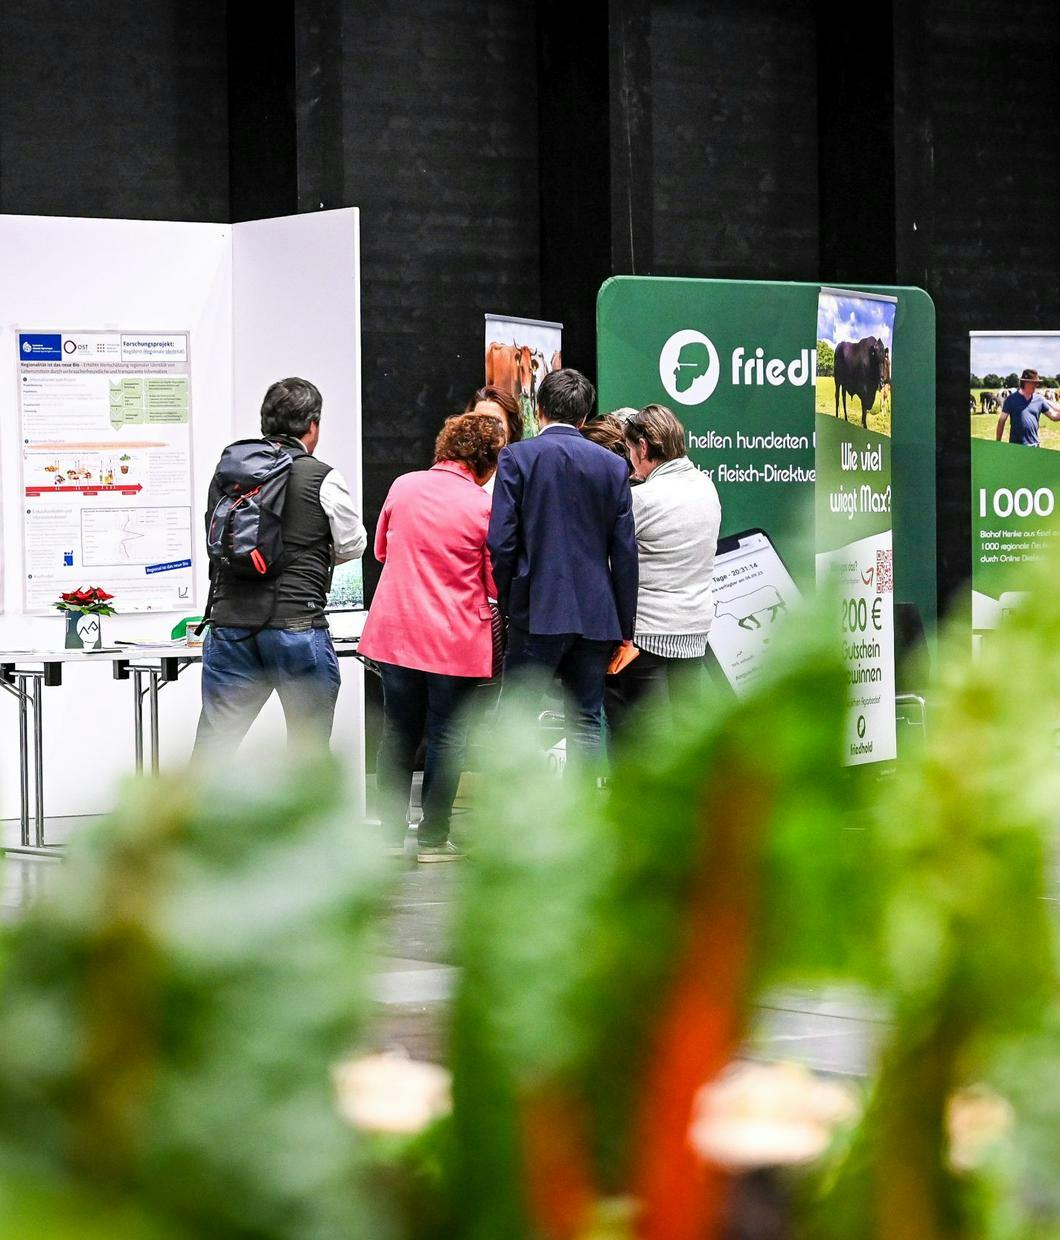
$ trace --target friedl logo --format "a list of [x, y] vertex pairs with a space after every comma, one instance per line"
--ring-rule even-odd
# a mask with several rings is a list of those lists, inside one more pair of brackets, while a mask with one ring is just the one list
[[[693, 329], [683, 329], [673, 334], [665, 343], [660, 353], [659, 372], [663, 387], [675, 402], [687, 406], [702, 404], [712, 395], [719, 381], [721, 368], [716, 348], [707, 336]], [[730, 361], [730, 380], [733, 387], [750, 387], [816, 384], [816, 349], [804, 349], [792, 360], [767, 357], [764, 348], [738, 346], [732, 350]]]
[[687, 406], [703, 404], [712, 395], [720, 378], [720, 364], [717, 350], [709, 338], [697, 330], [685, 329], [673, 334], [666, 342], [661, 351], [659, 363], [660, 380], [668, 395], [679, 404]]

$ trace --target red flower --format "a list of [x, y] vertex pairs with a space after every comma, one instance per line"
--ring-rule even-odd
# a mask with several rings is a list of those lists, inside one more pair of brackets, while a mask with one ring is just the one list
[[106, 605], [115, 596], [99, 587], [82, 587], [74, 591], [61, 594], [61, 601], [73, 608], [91, 605]]

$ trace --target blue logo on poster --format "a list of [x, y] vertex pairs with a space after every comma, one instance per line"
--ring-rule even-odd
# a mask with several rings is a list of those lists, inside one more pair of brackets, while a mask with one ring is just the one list
[[62, 361], [61, 340], [61, 335], [57, 333], [53, 334], [27, 334], [20, 333], [19, 338], [20, 357], [22, 361], [33, 362]]

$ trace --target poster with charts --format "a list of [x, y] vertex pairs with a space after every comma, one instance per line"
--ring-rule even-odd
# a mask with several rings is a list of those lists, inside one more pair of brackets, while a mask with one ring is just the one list
[[189, 332], [99, 330], [19, 329], [17, 373], [23, 498], [23, 602], [27, 612], [45, 612], [65, 592], [84, 586], [100, 586], [114, 595], [118, 612], [195, 610], [193, 550], [197, 525], [193, 520], [191, 429], [191, 368]]

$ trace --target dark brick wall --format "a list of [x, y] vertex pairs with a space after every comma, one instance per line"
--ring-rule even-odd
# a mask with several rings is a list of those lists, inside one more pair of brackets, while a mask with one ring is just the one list
[[813, 5], [807, 0], [729, 0], [705, 5], [697, 0], [661, 0], [651, 5], [651, 66], [653, 166], [647, 170], [653, 189], [654, 273], [705, 277], [815, 279], [818, 271], [817, 69]]
[[540, 311], [537, 97], [534, 7], [522, 0], [469, 3], [459, 0], [395, 0], [387, 3], [344, 5], [342, 35], [343, 194], [361, 210], [364, 473], [367, 516], [373, 520], [395, 475], [427, 464], [438, 427], [483, 381], [484, 312], [497, 311], [536, 318]]
[[[969, 330], [1060, 329], [1060, 201], [1054, 183], [1060, 149], [1060, 98], [1052, 87], [1051, 67], [1060, 62], [1060, 26], [1055, 5], [1047, 0], [1020, 0], [1003, 6], [986, 0], [932, 0], [923, 10], [923, 56], [919, 76], [919, 114], [901, 118], [907, 130], [930, 145], [931, 180], [919, 186], [919, 226], [930, 230], [922, 276], [937, 308], [940, 576], [945, 592], [958, 590], [970, 571], [968, 396]], [[899, 226], [909, 229], [913, 220], [907, 216]], [[914, 148], [904, 156], [913, 161], [918, 153]]]
[[1051, 0], [892, 0], [873, 10], [864, 47], [836, 0], [590, 0], [566, 8], [559, 0], [142, 0], [136, 5], [95, 0], [4, 0], [0, 7], [0, 211], [216, 221], [344, 204], [361, 206], [366, 516], [372, 520], [394, 475], [427, 461], [437, 424], [482, 380], [482, 314], [489, 309], [567, 320], [567, 356], [593, 371], [593, 293], [608, 270], [695, 275], [918, 283], [931, 293], [938, 309], [940, 582], [944, 595], [957, 591], [969, 571], [968, 452], [965, 393], [969, 329], [1060, 327], [1060, 203], [1051, 188], [1060, 134], [1060, 104], [1048, 73], [1060, 57], [1060, 26]]
[[212, 221], [229, 219], [229, 167], [225, 6], [213, 0], [140, 0], [136, 3], [73, 3], [68, 0], [5, 0], [0, 7], [0, 210], [10, 213]]

